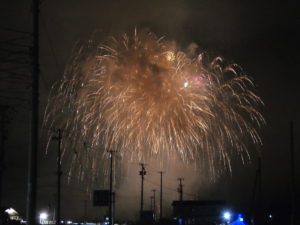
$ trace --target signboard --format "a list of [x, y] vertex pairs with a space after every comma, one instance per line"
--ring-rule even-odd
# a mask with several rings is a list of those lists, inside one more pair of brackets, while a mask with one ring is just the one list
[[93, 195], [93, 205], [96, 206], [109, 206], [110, 200], [110, 191], [108, 190], [94, 190]]

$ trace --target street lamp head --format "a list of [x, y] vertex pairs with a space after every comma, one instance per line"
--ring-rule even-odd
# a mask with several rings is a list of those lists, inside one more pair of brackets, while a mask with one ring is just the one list
[[225, 213], [224, 211], [223, 218], [226, 220], [230, 220], [231, 216], [231, 213], [227, 211]]
[[41, 212], [39, 216], [41, 220], [46, 220], [48, 218], [48, 214], [45, 212]]

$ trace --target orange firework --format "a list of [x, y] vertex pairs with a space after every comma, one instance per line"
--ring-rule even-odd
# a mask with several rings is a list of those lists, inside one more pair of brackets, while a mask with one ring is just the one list
[[[119, 38], [111, 38], [104, 44], [100, 44], [90, 52], [83, 46], [66, 70], [62, 80], [58, 82], [52, 92], [46, 112], [45, 122], [53, 126], [63, 128], [70, 137], [64, 141], [64, 149], [76, 149], [84, 142], [89, 143], [93, 149], [98, 149], [95, 154], [101, 155], [104, 151], [99, 148], [118, 150], [121, 155], [138, 160], [144, 160], [148, 157], [156, 157], [160, 159], [177, 155], [185, 162], [205, 160], [209, 162], [211, 172], [215, 173], [216, 166], [220, 164], [230, 169], [230, 159], [232, 154], [238, 154], [242, 157], [249, 154], [245, 144], [249, 140], [259, 145], [261, 141], [256, 129], [265, 121], [257, 109], [262, 103], [261, 99], [252, 92], [253, 84], [250, 78], [242, 73], [241, 69], [236, 65], [225, 66], [222, 58], [218, 57], [210, 62], [205, 61], [201, 54], [196, 57], [190, 58], [184, 52], [180, 51], [175, 43], [163, 39], [159, 39], [151, 32], [135, 30], [132, 36], [124, 35]], [[88, 164], [93, 164], [96, 169], [99, 159], [95, 156]], [[79, 158], [82, 153], [78, 150]]]

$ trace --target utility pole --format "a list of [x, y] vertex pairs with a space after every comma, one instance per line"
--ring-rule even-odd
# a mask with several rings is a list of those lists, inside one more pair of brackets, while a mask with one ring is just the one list
[[146, 175], [145, 164], [141, 163], [140, 165], [142, 168], [142, 169], [139, 173], [139, 174], [141, 177], [141, 196], [140, 211], [140, 219], [142, 222], [143, 203], [144, 205], [143, 199], [144, 183], [144, 176]]
[[154, 210], [153, 209], [153, 196], [150, 196], [150, 211]]
[[54, 202], [50, 212], [50, 215], [52, 212], [51, 220], [54, 221], [55, 221], [56, 217], [56, 203], [55, 205], [56, 201], [55, 202], [56, 198], [56, 194], [54, 192], [52, 196], [53, 198], [53, 202]]
[[156, 208], [156, 194], [155, 196], [156, 189], [154, 189], [152, 190], [153, 194], [153, 210], [155, 216]]
[[110, 196], [109, 213], [109, 223], [110, 225], [114, 225], [114, 202], [113, 185], [113, 153], [116, 152], [111, 150], [109, 151], [110, 155]]
[[56, 224], [59, 225], [60, 223], [61, 217], [60, 219], [61, 213], [60, 215], [61, 209], [60, 211], [61, 205], [61, 177], [62, 173], [61, 168], [61, 147], [62, 133], [61, 129], [58, 129], [58, 136], [51, 139], [59, 141], [58, 142], [57, 159], [57, 197], [56, 214]]
[[28, 169], [28, 176], [27, 187], [28, 185], [27, 194], [27, 205], [26, 209], [27, 225], [35, 225], [37, 221], [36, 212], [36, 202], [37, 170], [37, 164], [38, 142], [38, 134], [39, 112], [39, 0], [32, 0], [33, 8], [33, 15], [32, 19], [33, 25], [33, 34], [32, 36], [33, 40], [32, 44], [33, 44], [31, 53], [32, 57], [32, 73], [31, 96], [31, 109], [30, 128], [31, 130], [30, 135], [29, 146]]
[[182, 181], [185, 179], [183, 178], [179, 178], [176, 180], [179, 180], [179, 186], [177, 190], [179, 194], [179, 200], [182, 201], [183, 201], [183, 188]]
[[0, 106], [0, 117], [1, 115], [0, 122], [0, 207], [2, 204], [2, 189], [3, 183], [2, 185], [3, 178], [3, 174], [5, 170], [5, 165], [4, 161], [5, 157], [5, 142], [6, 138], [5, 133], [6, 112], [6, 111], [8, 108], [8, 106]]
[[291, 169], [291, 211], [290, 220], [290, 224], [293, 225], [295, 224], [295, 215], [296, 197], [296, 188], [295, 177], [295, 173], [294, 154], [294, 132], [293, 123], [291, 120], [290, 125], [290, 157], [291, 163], [290, 161]]
[[164, 172], [163, 171], [159, 171], [160, 175], [160, 221], [162, 218], [162, 214], [163, 216], [162, 211], [163, 213], [162, 201], [163, 195], [163, 191], [162, 186], [163, 188], [162, 184], [163, 186], [163, 181], [162, 177], [164, 176], [162, 176]]
[[259, 156], [258, 161], [258, 163], [255, 175], [254, 188], [253, 187], [252, 205], [252, 221], [255, 223], [259, 223], [261, 219], [261, 205], [262, 197], [261, 178], [261, 159]]
[[84, 200], [84, 221], [86, 225], [87, 222], [87, 200]]

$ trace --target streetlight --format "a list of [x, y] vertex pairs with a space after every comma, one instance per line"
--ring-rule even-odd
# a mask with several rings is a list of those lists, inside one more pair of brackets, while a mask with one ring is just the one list
[[39, 216], [40, 222], [40, 224], [43, 224], [45, 221], [46, 219], [47, 221], [48, 215], [46, 212], [41, 212]]
[[228, 224], [229, 224], [231, 217], [231, 213], [229, 211], [225, 211], [223, 214], [223, 218], [225, 219]]

